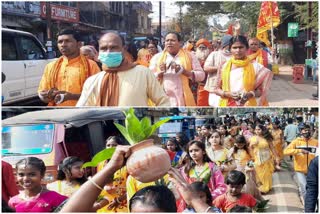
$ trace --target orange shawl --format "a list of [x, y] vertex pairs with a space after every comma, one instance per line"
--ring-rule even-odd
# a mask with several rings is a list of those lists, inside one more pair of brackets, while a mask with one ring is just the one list
[[125, 71], [130, 69], [136, 66], [136, 64], [132, 62], [132, 61], [128, 54], [124, 52], [124, 59], [120, 65], [119, 67], [113, 68], [108, 68], [104, 63], [103, 65], [103, 69], [106, 73], [103, 78], [101, 85], [100, 91], [100, 95], [98, 98], [97, 102], [97, 106], [118, 106], [119, 94], [119, 79], [117, 73], [118, 72]]
[[[255, 78], [255, 71], [250, 59], [248, 57], [244, 60], [235, 60], [232, 56], [231, 60], [227, 61], [227, 62], [222, 71], [222, 90], [225, 91], [229, 92], [230, 90], [230, 76], [232, 65], [233, 64], [239, 67], [243, 67], [244, 71], [243, 72], [243, 84], [245, 91], [245, 92], [254, 91], [255, 83], [256, 79]], [[257, 104], [256, 100], [253, 96], [244, 104], [247, 106], [256, 106]], [[227, 98], [221, 98], [220, 102], [220, 106], [224, 107], [228, 105], [229, 99]]]
[[[189, 78], [184, 75], [180, 75], [180, 79], [181, 77], [183, 91], [185, 103], [186, 106], [196, 106], [196, 104], [191, 90], [189, 84]], [[184, 69], [188, 71], [192, 71], [192, 60], [190, 54], [186, 51], [182, 49], [180, 49], [177, 55], [179, 58], [182, 65]], [[165, 63], [168, 52], [165, 50], [164, 50], [161, 55], [158, 62], [158, 65], [162, 64], [160, 63]], [[157, 68], [159, 72], [160, 70], [159, 66]]]
[[248, 52], [248, 57], [250, 60], [251, 61], [256, 59], [256, 61], [265, 67], [269, 66], [268, 65], [268, 61], [267, 52], [261, 49], [258, 49], [258, 51], [254, 53], [250, 50]]

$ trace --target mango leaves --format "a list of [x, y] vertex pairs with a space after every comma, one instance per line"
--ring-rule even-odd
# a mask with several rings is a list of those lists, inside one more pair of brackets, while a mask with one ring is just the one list
[[[152, 125], [151, 126], [151, 121], [149, 118], [145, 117], [140, 121], [139, 120], [134, 113], [134, 110], [135, 109], [131, 108], [127, 111], [123, 111], [126, 117], [125, 122], [125, 126], [122, 125], [117, 123], [114, 123], [125, 139], [132, 145], [136, 144], [144, 140], [149, 138], [160, 126], [170, 120], [170, 118], [167, 118], [163, 120], [161, 120]], [[98, 153], [92, 158], [91, 162], [87, 162], [83, 164], [82, 168], [89, 167], [95, 167], [101, 162], [107, 160], [111, 158], [115, 150], [115, 148], [108, 148], [103, 150]]]
[[255, 212], [265, 212], [268, 207], [267, 205], [270, 200], [261, 200], [263, 201], [258, 201], [253, 209]]
[[82, 168], [91, 167], [95, 167], [101, 162], [107, 160], [111, 158], [115, 150], [114, 146], [113, 148], [108, 148], [103, 150], [99, 152], [92, 158], [91, 162], [87, 162], [82, 165]]
[[131, 145], [133, 145], [142, 141], [146, 139], [152, 135], [156, 130], [158, 128], [163, 124], [170, 120], [169, 118], [164, 119], [159, 121], [152, 125], [151, 126], [151, 122], [149, 118], [145, 117], [140, 121], [139, 120], [134, 113], [134, 110], [135, 109], [131, 108], [126, 112], [123, 113], [126, 115], [125, 123], [125, 127], [120, 124], [116, 123], [115, 124], [115, 125], [121, 133]]

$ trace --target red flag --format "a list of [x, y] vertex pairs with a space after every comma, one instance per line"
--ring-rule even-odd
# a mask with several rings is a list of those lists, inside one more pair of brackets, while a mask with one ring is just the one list
[[275, 2], [266, 1], [261, 3], [261, 7], [257, 25], [257, 32], [256, 37], [270, 47], [270, 42], [268, 38], [267, 30], [270, 30], [272, 26], [277, 27], [280, 23], [280, 14], [277, 3]]
[[226, 33], [227, 34], [231, 35], [232, 37], [233, 35], [233, 26], [234, 25], [230, 24]]

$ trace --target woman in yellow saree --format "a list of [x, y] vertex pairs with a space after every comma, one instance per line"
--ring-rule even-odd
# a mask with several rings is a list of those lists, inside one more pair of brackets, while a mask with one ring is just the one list
[[249, 147], [251, 155], [254, 161], [254, 166], [256, 171], [257, 181], [261, 185], [258, 187], [261, 193], [266, 193], [270, 191], [272, 187], [272, 175], [274, 171], [273, 156], [278, 161], [278, 157], [276, 153], [272, 142], [273, 138], [269, 131], [262, 125], [258, 124], [255, 129], [255, 136], [251, 137]]

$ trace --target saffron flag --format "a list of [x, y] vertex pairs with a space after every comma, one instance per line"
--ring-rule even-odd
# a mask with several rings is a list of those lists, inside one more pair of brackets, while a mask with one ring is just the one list
[[177, 24], [175, 24], [175, 31], [179, 33], [181, 33], [181, 29], [179, 25]]
[[265, 1], [261, 3], [261, 7], [257, 25], [257, 32], [256, 36], [259, 40], [263, 42], [269, 47], [271, 46], [270, 42], [268, 38], [268, 33], [266, 32], [272, 28], [270, 27], [277, 27], [280, 23], [280, 14], [277, 3], [269, 1]]
[[227, 34], [231, 35], [232, 37], [233, 35], [233, 26], [234, 25], [230, 24], [226, 33]]

